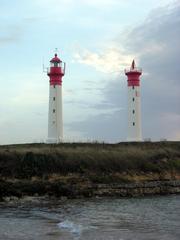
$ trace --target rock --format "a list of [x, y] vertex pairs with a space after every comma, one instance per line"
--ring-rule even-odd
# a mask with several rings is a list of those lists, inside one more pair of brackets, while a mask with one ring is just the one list
[[60, 199], [62, 201], [66, 201], [68, 198], [65, 196], [61, 196]]
[[11, 196], [10, 199], [12, 201], [18, 201], [19, 199], [19, 198], [15, 196]]
[[9, 197], [5, 197], [2, 199], [6, 202], [10, 202], [11, 198], [12, 197], [7, 196]]

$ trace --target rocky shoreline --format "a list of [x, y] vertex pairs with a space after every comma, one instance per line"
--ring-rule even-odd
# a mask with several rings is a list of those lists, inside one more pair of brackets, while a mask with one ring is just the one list
[[139, 197], [153, 195], [161, 195], [176, 194], [180, 194], [180, 180], [169, 180], [167, 181], [153, 181], [145, 182], [123, 183], [101, 184], [90, 183], [72, 184], [65, 184], [58, 181], [48, 182], [50, 181], [24, 181], [10, 182], [0, 181], [0, 201], [8, 201], [21, 199], [28, 196], [51, 198], [66, 199], [84, 198], [101, 197]]

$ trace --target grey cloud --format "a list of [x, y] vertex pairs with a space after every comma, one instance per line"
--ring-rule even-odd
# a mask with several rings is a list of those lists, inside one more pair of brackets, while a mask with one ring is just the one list
[[7, 28], [6, 31], [1, 33], [0, 36], [0, 45], [9, 44], [14, 43], [18, 41], [22, 38], [24, 31], [23, 27], [17, 26], [8, 26], [10, 27], [5, 27]]
[[[176, 4], [174, 7], [161, 9], [161, 15], [160, 13], [160, 9], [153, 11], [144, 23], [130, 31], [126, 36], [124, 46], [128, 53], [139, 53], [139, 65], [143, 68], [143, 72], [149, 73], [142, 76], [141, 86], [142, 94], [142, 109], [143, 131], [144, 138], [151, 137], [152, 139], [169, 138], [173, 139], [174, 133], [180, 133], [180, 78], [180, 64], [179, 60], [180, 52], [180, 5]], [[109, 110], [112, 106], [115, 108], [124, 108], [124, 111], [114, 111], [112, 107], [112, 114], [100, 114], [95, 117], [89, 117], [86, 122], [72, 123], [71, 128], [81, 131], [87, 136], [93, 136], [99, 139], [100, 137], [105, 140], [116, 141], [121, 140], [126, 138], [127, 104], [126, 76], [122, 75], [112, 81], [111, 79], [103, 91], [104, 101], [110, 103], [106, 106]], [[102, 103], [97, 103], [97, 107]]]
[[[127, 113], [126, 108], [126, 82], [124, 79], [124, 86], [122, 85], [120, 80], [117, 77], [113, 82], [113, 84], [109, 84], [104, 88], [101, 93], [105, 100], [94, 105], [90, 103], [85, 105], [87, 106], [85, 107], [97, 109], [99, 110], [99, 114], [95, 116], [88, 116], [87, 121], [79, 121], [73, 122], [66, 127], [82, 132], [85, 138], [89, 138], [95, 140], [110, 142], [118, 142], [124, 140], [126, 137], [126, 117]], [[101, 113], [101, 110], [107, 110], [106, 113]]]
[[121, 141], [126, 138], [125, 137], [125, 133], [124, 128], [127, 125], [123, 124], [122, 125], [122, 120], [124, 117], [124, 113], [121, 112], [123, 111], [113, 111], [113, 114], [107, 114], [109, 113], [104, 114], [100, 114], [96, 116], [89, 116], [88, 120], [86, 121], [78, 122], [74, 122], [70, 125], [68, 125], [68, 127], [81, 131], [84, 135], [85, 138], [89, 138], [89, 139], [102, 141], [111, 142], [116, 142]]
[[103, 101], [99, 103], [94, 104], [89, 102], [90, 101], [83, 101], [82, 103], [82, 100], [69, 100], [67, 101], [68, 100], [64, 101], [64, 104], [68, 104], [72, 105], [73, 104], [79, 107], [87, 109], [87, 108], [90, 109], [90, 108], [97, 109], [105, 109], [109, 110], [110, 109], [114, 109], [118, 107], [116, 106], [112, 103], [107, 101]]
[[105, 109], [110, 110], [111, 109], [112, 110], [117, 108], [118, 107], [114, 106], [114, 104], [110, 102], [106, 101], [102, 101], [102, 102], [95, 104], [90, 104], [88, 105], [92, 107], [90, 108], [99, 109]]
[[[164, 15], [159, 18], [155, 16], [158, 15], [159, 11], [154, 12], [154, 15], [151, 15], [152, 19], [147, 22], [144, 27], [138, 28], [133, 30], [129, 37], [136, 36], [137, 33], [137, 38], [131, 45], [129, 41], [129, 47], [135, 52], [141, 49], [140, 47], [144, 48], [154, 43], [158, 45], [163, 46], [162, 51], [154, 51], [143, 54], [140, 59], [140, 63], [145, 71], [149, 72], [149, 75], [143, 77], [142, 96], [143, 123], [145, 134], [157, 138], [163, 136], [171, 137], [171, 133], [180, 130], [180, 122], [178, 122], [178, 117], [180, 114], [180, 82], [179, 78], [180, 74], [179, 60], [180, 52], [180, 10], [180, 5], [176, 5], [174, 8], [168, 9], [163, 11]], [[166, 116], [177, 116], [177, 122], [172, 118]]]
[[0, 37], [0, 45], [2, 45], [14, 43], [19, 42], [22, 38], [25, 32], [30, 24], [35, 24], [38, 20], [38, 18], [30, 17], [25, 17], [27, 18], [23, 18], [19, 23], [11, 25], [1, 24], [0, 26], [1, 30]]

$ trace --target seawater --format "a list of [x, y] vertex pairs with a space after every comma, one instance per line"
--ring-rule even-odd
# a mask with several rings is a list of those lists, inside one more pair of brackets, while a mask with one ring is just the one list
[[112, 198], [105, 198], [86, 200], [73, 200], [61, 201], [55, 200], [31, 202], [3, 203], [0, 204], [0, 240], [180, 240], [180, 195], [174, 195], [172, 196], [149, 197], [143, 198], [126, 198], [122, 199]]

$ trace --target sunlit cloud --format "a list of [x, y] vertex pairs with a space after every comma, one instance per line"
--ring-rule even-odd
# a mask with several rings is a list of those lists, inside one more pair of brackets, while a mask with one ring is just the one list
[[92, 67], [99, 71], [103, 72], [104, 73], [118, 73], [123, 72], [124, 68], [129, 67], [134, 57], [133, 55], [128, 54], [127, 55], [123, 49], [113, 46], [107, 48], [103, 51], [99, 53], [97, 52], [93, 52], [87, 49], [79, 49], [79, 51], [74, 54], [74, 59], [78, 62]]

